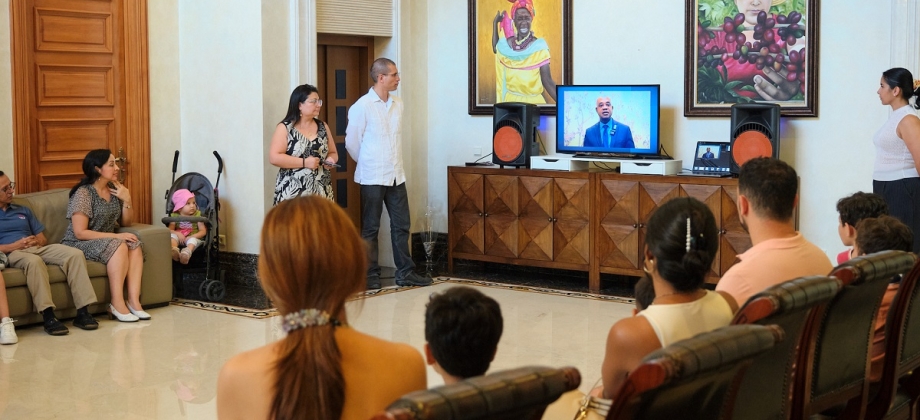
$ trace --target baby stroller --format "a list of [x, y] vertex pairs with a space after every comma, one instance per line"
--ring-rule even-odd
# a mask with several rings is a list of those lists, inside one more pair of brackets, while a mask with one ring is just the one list
[[[166, 216], [161, 220], [165, 224], [176, 223], [185, 221], [194, 223], [203, 222], [207, 228], [207, 233], [202, 244], [192, 254], [187, 265], [173, 261], [173, 276], [174, 294], [179, 295], [183, 294], [183, 273], [204, 273], [205, 277], [198, 290], [200, 298], [216, 302], [225, 296], [224, 271], [220, 269], [219, 258], [219, 219], [218, 214], [220, 206], [217, 186], [219, 182], [223, 164], [220, 156], [217, 151], [212, 152], [218, 161], [217, 182], [213, 187], [207, 178], [200, 173], [190, 172], [182, 175], [176, 180], [176, 171], [179, 154], [178, 149], [174, 155], [172, 170], [173, 183], [166, 195]], [[193, 193], [202, 217], [168, 217], [174, 211], [171, 198], [177, 189], [187, 189]]]

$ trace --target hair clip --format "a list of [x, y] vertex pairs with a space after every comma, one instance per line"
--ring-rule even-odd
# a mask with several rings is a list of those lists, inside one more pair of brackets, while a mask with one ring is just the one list
[[686, 222], [686, 252], [689, 252], [691, 247], [691, 221], [690, 217], [687, 217]]
[[327, 312], [317, 309], [303, 309], [299, 311], [290, 313], [283, 316], [282, 327], [284, 331], [289, 333], [294, 330], [311, 326], [321, 326], [329, 324], [336, 326], [341, 325], [340, 322], [331, 317]]

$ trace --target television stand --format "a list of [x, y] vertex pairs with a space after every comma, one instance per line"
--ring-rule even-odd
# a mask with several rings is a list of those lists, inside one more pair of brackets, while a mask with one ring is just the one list
[[531, 156], [531, 168], [541, 170], [582, 171], [589, 170], [589, 164], [593, 162], [605, 164], [602, 168], [614, 169], [608, 166], [619, 166], [619, 172], [625, 174], [672, 175], [679, 173], [681, 169], [682, 161], [673, 159], [645, 160], [638, 158], [624, 158], [585, 156], [563, 154]]

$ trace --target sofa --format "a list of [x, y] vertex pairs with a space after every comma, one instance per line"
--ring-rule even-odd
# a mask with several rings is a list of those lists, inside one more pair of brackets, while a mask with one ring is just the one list
[[[136, 224], [119, 230], [136, 234], [144, 244], [145, 260], [142, 281], [141, 301], [145, 309], [166, 305], [171, 301], [173, 292], [172, 279], [172, 263], [170, 249], [170, 232], [166, 227], [143, 224]], [[45, 227], [44, 233], [49, 243], [60, 243], [69, 223], [66, 215], [69, 198], [69, 189], [62, 188], [40, 192], [16, 195], [13, 200], [14, 204], [29, 207]], [[19, 326], [42, 322], [42, 316], [37, 312], [28, 289], [23, 271], [16, 268], [3, 268], [2, 273], [5, 282], [11, 317], [17, 320], [16, 325]], [[56, 305], [55, 314], [60, 320], [76, 317], [76, 308], [63, 272], [58, 266], [48, 265], [53, 303]], [[105, 265], [94, 261], [87, 261], [87, 271], [98, 300], [96, 304], [90, 305], [90, 313], [101, 313], [106, 312], [111, 297]]]

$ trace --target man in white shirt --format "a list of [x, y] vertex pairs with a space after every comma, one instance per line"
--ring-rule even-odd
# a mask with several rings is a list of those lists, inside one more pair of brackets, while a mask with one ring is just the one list
[[354, 180], [361, 186], [362, 212], [362, 236], [368, 244], [368, 260], [367, 289], [380, 289], [380, 267], [378, 263], [378, 235], [383, 207], [385, 204], [390, 217], [391, 239], [396, 267], [395, 281], [398, 286], [426, 286], [432, 284], [432, 279], [414, 274], [415, 264], [411, 258], [408, 244], [410, 224], [410, 214], [406, 186], [406, 180], [401, 151], [401, 120], [403, 105], [399, 98], [388, 93], [397, 89], [400, 79], [395, 62], [386, 58], [379, 58], [372, 63], [370, 75], [374, 84], [367, 94], [363, 96], [349, 109], [345, 143], [348, 153], [357, 163]]

